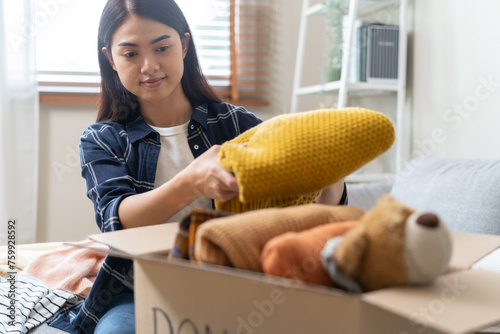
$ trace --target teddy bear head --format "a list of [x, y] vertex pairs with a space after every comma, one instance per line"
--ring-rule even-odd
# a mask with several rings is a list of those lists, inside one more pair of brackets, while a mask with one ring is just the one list
[[446, 270], [451, 256], [451, 235], [444, 222], [435, 214], [428, 212], [419, 212], [405, 205], [389, 195], [383, 195], [374, 207], [361, 218], [358, 226], [346, 233], [336, 247], [332, 257], [337, 271], [345, 279], [352, 279], [361, 285], [362, 291], [367, 291], [399, 285], [428, 283]]

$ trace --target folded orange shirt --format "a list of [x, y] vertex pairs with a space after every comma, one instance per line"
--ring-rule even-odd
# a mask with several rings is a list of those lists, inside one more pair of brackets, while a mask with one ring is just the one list
[[335, 222], [319, 226], [300, 232], [288, 232], [278, 236], [268, 241], [265, 245], [261, 255], [261, 259], [264, 273], [294, 279], [299, 281], [318, 284], [328, 286], [332, 286], [332, 282], [328, 273], [323, 267], [321, 257], [321, 252], [328, 240], [334, 237], [344, 234], [358, 225], [358, 221], [346, 221], [342, 222]]

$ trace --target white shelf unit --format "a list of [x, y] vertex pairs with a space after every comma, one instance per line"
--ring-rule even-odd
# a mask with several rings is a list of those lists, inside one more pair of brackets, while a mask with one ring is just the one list
[[[307, 37], [308, 18], [314, 15], [323, 15], [326, 7], [321, 3], [310, 6], [310, 0], [303, 0], [300, 25], [291, 104], [291, 112], [297, 112], [299, 96], [329, 92], [338, 94], [337, 108], [343, 108], [347, 106], [348, 94], [353, 93], [357, 94], [364, 93], [377, 94], [385, 92], [395, 92], [397, 96], [395, 128], [396, 135], [395, 146], [395, 173], [399, 172], [402, 164], [403, 147], [402, 143], [403, 133], [403, 121], [406, 96], [407, 45], [408, 30], [407, 25], [407, 16], [408, 0], [348, 0], [348, 16], [344, 44], [343, 48], [341, 76], [339, 81], [307, 86], [301, 86], [302, 72], [304, 61], [305, 42]], [[355, 22], [357, 17], [365, 16], [371, 12], [381, 10], [390, 5], [399, 5], [399, 39], [398, 62], [398, 78], [396, 83], [387, 84], [383, 83], [361, 82], [349, 82], [349, 71], [352, 59], [351, 54], [351, 47], [354, 34]]]

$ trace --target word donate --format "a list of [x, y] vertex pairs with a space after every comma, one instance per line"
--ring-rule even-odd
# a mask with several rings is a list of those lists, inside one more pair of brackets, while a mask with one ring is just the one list
[[[202, 326], [200, 331], [197, 325], [191, 319], [187, 318], [183, 319], [179, 324], [178, 328], [174, 328], [172, 321], [166, 312], [159, 308], [155, 307], [152, 309], [153, 313], [154, 330], [153, 333], [156, 334], [196, 334], [217, 334], [213, 333], [209, 325]], [[222, 334], [228, 334], [228, 330], [223, 330]]]
[[[274, 313], [277, 305], [283, 304], [286, 300], [286, 298], [280, 289], [275, 289], [271, 292], [269, 299], [259, 300], [254, 300], [252, 304], [253, 310], [248, 313], [247, 316], [238, 316], [236, 320], [237, 322], [236, 334], [253, 334], [255, 330], [263, 325], [266, 319], [271, 317]], [[175, 329], [171, 317], [162, 309], [157, 307], [153, 307], [153, 333], [157, 334], [161, 333], [172, 334], [219, 334], [219, 332], [213, 332], [211, 327], [207, 323], [203, 326], [199, 326], [191, 319], [187, 317], [181, 320]], [[228, 330], [224, 328], [220, 334], [229, 334]]]

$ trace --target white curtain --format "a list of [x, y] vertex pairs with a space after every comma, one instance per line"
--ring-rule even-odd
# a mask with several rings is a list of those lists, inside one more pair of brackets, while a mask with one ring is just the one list
[[32, 0], [0, 0], [0, 179], [0, 245], [6, 245], [9, 225], [14, 226], [9, 220], [15, 220], [15, 228], [13, 227], [18, 244], [36, 242], [36, 232], [38, 169], [38, 138], [39, 110], [35, 63], [35, 44], [34, 37], [37, 27]]

